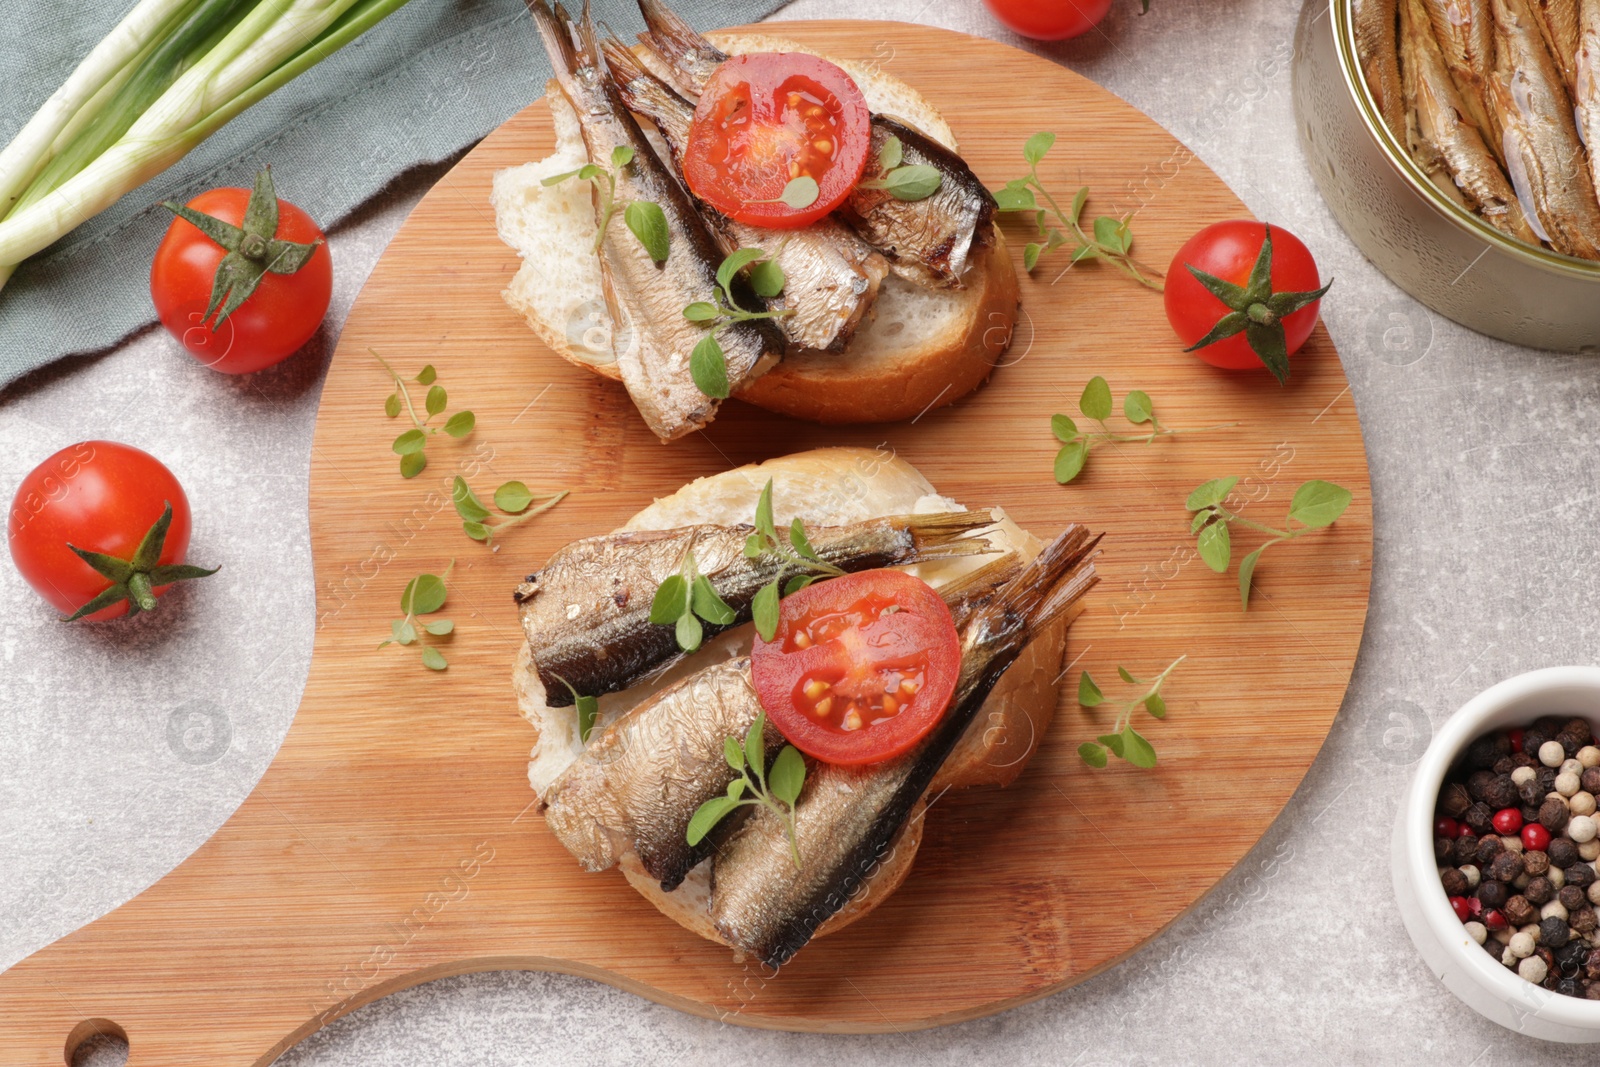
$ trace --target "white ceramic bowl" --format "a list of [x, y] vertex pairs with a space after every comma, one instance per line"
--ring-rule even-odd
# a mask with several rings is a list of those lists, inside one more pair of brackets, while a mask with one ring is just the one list
[[1392, 876], [1401, 915], [1407, 931], [1427, 965], [1455, 995], [1484, 1017], [1517, 1032], [1546, 1040], [1575, 1043], [1600, 1042], [1600, 1001], [1563, 996], [1526, 981], [1500, 964], [1474, 942], [1454, 912], [1441, 885], [1433, 850], [1432, 829], [1439, 792], [1450, 766], [1474, 738], [1497, 728], [1524, 725], [1543, 715], [1586, 718], [1600, 728], [1600, 667], [1557, 667], [1530, 672], [1499, 683], [1475, 697], [1451, 717], [1430, 744], [1401, 804], [1392, 841]]

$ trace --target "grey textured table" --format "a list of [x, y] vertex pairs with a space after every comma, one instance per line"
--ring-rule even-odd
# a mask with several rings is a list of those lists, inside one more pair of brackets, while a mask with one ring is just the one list
[[[1481, 1019], [1446, 993], [1417, 959], [1393, 908], [1386, 850], [1394, 806], [1434, 727], [1481, 687], [1527, 668], [1597, 660], [1596, 443], [1597, 388], [1592, 360], [1533, 352], [1480, 338], [1416, 306], [1365, 262], [1325, 210], [1294, 142], [1288, 71], [1297, 6], [1285, 0], [1159, 0], [1142, 19], [1133, 0], [1119, 0], [1102, 34], [1044, 51], [1138, 105], [1192, 146], [1261, 216], [1294, 227], [1338, 282], [1324, 313], [1345, 362], [1369, 447], [1378, 523], [1371, 614], [1353, 684], [1327, 745], [1285, 813], [1240, 867], [1192, 913], [1120, 967], [1064, 993], [988, 1020], [927, 1032], [859, 1038], [759, 1033], [690, 1017], [587, 980], [504, 972], [436, 982], [373, 1003], [312, 1037], [279, 1061], [291, 1065], [403, 1065], [729, 1062], [1158, 1064], [1162, 1063], [1592, 1063], [1593, 1053], [1519, 1038]], [[307, 670], [314, 621], [305, 496], [311, 431], [327, 352], [366, 275], [411, 207], [439, 173], [410, 174], [331, 237], [338, 282], [320, 348], [248, 381], [204, 371], [158, 332], [139, 337], [110, 354], [49, 370], [0, 395], [0, 492], [56, 447], [105, 435], [160, 454], [201, 504], [191, 556], [225, 571], [174, 596], [169, 610], [112, 634], [61, 626], [7, 565], [0, 575], [0, 941], [0, 969], [110, 910], [174, 868], [229, 816], [264, 771], [290, 725]], [[1010, 40], [975, 0], [797, 0], [780, 18], [868, 16], [933, 24]], [[195, 753], [221, 738], [192, 732], [208, 719], [229, 738], [220, 759]]]

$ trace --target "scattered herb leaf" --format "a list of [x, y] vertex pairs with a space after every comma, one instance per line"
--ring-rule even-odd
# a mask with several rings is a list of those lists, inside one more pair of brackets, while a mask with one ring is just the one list
[[[1138, 694], [1128, 701], [1115, 705], [1116, 714], [1111, 732], [1078, 746], [1079, 756], [1091, 767], [1102, 768], [1108, 765], [1108, 753], [1138, 767], [1147, 769], [1156, 766], [1157, 756], [1151, 743], [1131, 726], [1133, 713], [1142, 706], [1155, 719], [1165, 719], [1166, 705], [1161, 693], [1164, 684], [1172, 673], [1187, 657], [1180, 656], [1149, 683], [1136, 678], [1125, 667], [1117, 666], [1118, 675], [1128, 685], [1140, 687]], [[1105, 697], [1088, 672], [1083, 671], [1079, 681], [1079, 704], [1085, 707], [1097, 707], [1105, 702]]]
[[1059, 484], [1069, 484], [1081, 473], [1092, 450], [1107, 444], [1151, 443], [1162, 437], [1220, 429], [1233, 424], [1185, 430], [1172, 429], [1161, 424], [1154, 412], [1153, 403], [1148, 393], [1137, 389], [1128, 393], [1123, 402], [1123, 414], [1131, 424], [1149, 427], [1145, 433], [1119, 433], [1112, 431], [1105, 421], [1113, 412], [1113, 395], [1105, 378], [1097, 376], [1088, 381], [1080, 399], [1079, 410], [1083, 416], [1099, 424], [1100, 430], [1081, 430], [1072, 418], [1063, 414], [1053, 415], [1051, 421], [1052, 434], [1062, 443], [1054, 462], [1054, 477]]
[[1190, 531], [1197, 534], [1197, 546], [1203, 560], [1217, 573], [1225, 572], [1231, 559], [1231, 524], [1236, 523], [1268, 535], [1269, 539], [1246, 556], [1239, 564], [1239, 582], [1242, 610], [1248, 610], [1255, 570], [1264, 551], [1274, 545], [1331, 525], [1342, 515], [1352, 501], [1352, 494], [1341, 486], [1318, 480], [1309, 481], [1300, 486], [1292, 498], [1285, 529], [1274, 528], [1244, 517], [1226, 507], [1226, 499], [1239, 480], [1235, 477], [1210, 480], [1191, 492], [1185, 502], [1186, 510], [1194, 513]]
[[[430, 425], [433, 419], [444, 412], [448, 404], [448, 394], [444, 388], [434, 384], [438, 374], [431, 364], [423, 368], [412, 381], [428, 388], [424, 400], [424, 417], [419, 417], [411, 398], [408, 385], [387, 361], [374, 350], [368, 348], [394, 382], [395, 391], [385, 400], [385, 414], [396, 419], [404, 409], [414, 425], [396, 437], [390, 448], [398, 456], [401, 476], [408, 479], [420, 474], [427, 465], [426, 446], [429, 438], [442, 428]], [[458, 439], [472, 432], [476, 419], [470, 411], [458, 411], [448, 417], [442, 429], [450, 436]]]
[[494, 516], [473, 491], [463, 477], [457, 475], [453, 481], [452, 500], [457, 514], [463, 521], [464, 532], [472, 539], [484, 543], [490, 543], [495, 534], [529, 520], [551, 509], [569, 494], [567, 490], [541, 495], [534, 493], [521, 481], [509, 481], [498, 487], [493, 494], [494, 505], [508, 517], [493, 523], [487, 521]]
[[[401, 594], [400, 605], [405, 617], [391, 622], [391, 637], [378, 645], [379, 650], [391, 644], [410, 646], [419, 643], [418, 627], [432, 637], [445, 637], [454, 633], [454, 623], [446, 619], [421, 619], [442, 610], [448, 595], [447, 581], [454, 565], [453, 559], [442, 575], [420, 574], [410, 580]], [[434, 644], [422, 644], [421, 649], [421, 663], [430, 670], [443, 671], [449, 666], [444, 656]]]

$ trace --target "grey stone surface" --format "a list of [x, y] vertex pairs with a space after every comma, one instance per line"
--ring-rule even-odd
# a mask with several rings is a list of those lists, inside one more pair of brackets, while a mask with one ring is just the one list
[[[856, 1038], [763, 1033], [692, 1018], [587, 980], [540, 974], [487, 974], [436, 982], [379, 1001], [313, 1036], [279, 1060], [292, 1066], [737, 1062], [1108, 1064], [1121, 1063], [1582, 1063], [1594, 1053], [1522, 1039], [1481, 1019], [1443, 990], [1415, 956], [1392, 906], [1386, 849], [1393, 809], [1432, 730], [1478, 689], [1523, 669], [1596, 660], [1596, 479], [1593, 469], [1597, 399], [1593, 363], [1487, 341], [1426, 312], [1378, 275], [1339, 231], [1317, 195], [1294, 141], [1287, 65], [1296, 6], [1286, 0], [1158, 0], [1142, 19], [1133, 0], [1119, 0], [1101, 35], [1039, 50], [1108, 86], [1183, 137], [1262, 216], [1294, 227], [1339, 283], [1325, 309], [1362, 416], [1374, 483], [1377, 530], [1371, 619], [1351, 690], [1324, 751], [1278, 823], [1213, 896], [1124, 964], [1074, 989], [988, 1020], [928, 1032]], [[320, 349], [246, 382], [209, 374], [151, 333], [107, 355], [46, 373], [0, 396], [0, 489], [58, 446], [102, 434], [155, 450], [206, 505], [191, 556], [226, 565], [222, 577], [177, 594], [173, 611], [112, 634], [61, 627], [7, 566], [0, 573], [0, 889], [0, 968], [111, 909], [169, 871], [222, 823], [259, 777], [288, 730], [306, 673], [313, 619], [305, 497], [311, 431], [326, 353], [368, 270], [433, 174], [411, 175], [333, 237], [338, 289]], [[975, 0], [797, 0], [781, 18], [868, 16], [930, 23], [1010, 40]], [[227, 751], [210, 762], [210, 724], [232, 731]]]

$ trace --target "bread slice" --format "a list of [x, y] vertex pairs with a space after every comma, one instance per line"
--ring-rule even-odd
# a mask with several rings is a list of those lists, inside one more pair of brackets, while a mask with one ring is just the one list
[[[842, 353], [793, 350], [767, 375], [746, 383], [738, 398], [779, 413], [822, 423], [897, 422], [950, 403], [983, 384], [1010, 343], [1020, 300], [1017, 277], [1003, 238], [996, 228], [993, 245], [974, 257], [960, 290], [929, 290], [892, 274], [884, 282], [870, 314]], [[497, 172], [491, 196], [500, 237], [520, 254], [521, 266], [502, 295], [545, 345], [578, 367], [620, 381], [613, 347], [614, 331], [603, 293], [598, 258], [590, 251], [596, 230], [589, 185], [574, 180], [545, 188], [542, 179], [579, 168], [588, 161], [575, 111], [551, 82], [546, 93], [556, 133], [556, 150], [546, 158]], [[896, 118], [952, 149], [958, 148], [948, 124], [915, 89], [873, 65], [833, 59], [856, 80], [873, 111]], [[712, 38], [728, 52], [815, 50], [767, 34], [712, 34]]]
[[[775, 521], [782, 527], [799, 515], [809, 523], [842, 524], [886, 515], [964, 510], [958, 503], [941, 496], [918, 470], [889, 451], [834, 447], [781, 457], [698, 479], [637, 513], [621, 528], [629, 530], [670, 529], [694, 523], [746, 523], [754, 513], [762, 487], [771, 478]], [[1005, 675], [929, 790], [935, 796], [946, 788], [1007, 784], [1020, 774], [1053, 718], [1068, 623], [1061, 621], [1039, 634]], [[574, 707], [550, 708], [524, 644], [512, 672], [520, 710], [536, 730], [528, 768], [530, 785], [539, 796], [582, 751]], [[697, 868], [677, 891], [665, 894], [632, 860], [621, 864], [629, 881], [661, 911], [688, 929], [720, 943], [709, 921], [709, 863]], [[722, 658], [749, 651], [749, 626], [725, 632], [647, 684], [600, 698], [599, 724], [609, 724], [652, 693]], [[863, 890], [818, 932], [829, 933], [867, 914], [902, 882], [910, 870], [922, 835], [920, 809]], [[1040, 542], [996, 509], [997, 524], [985, 533], [993, 544], [1029, 560], [1040, 550]], [[989, 558], [971, 557], [905, 568], [937, 587], [983, 566]]]

